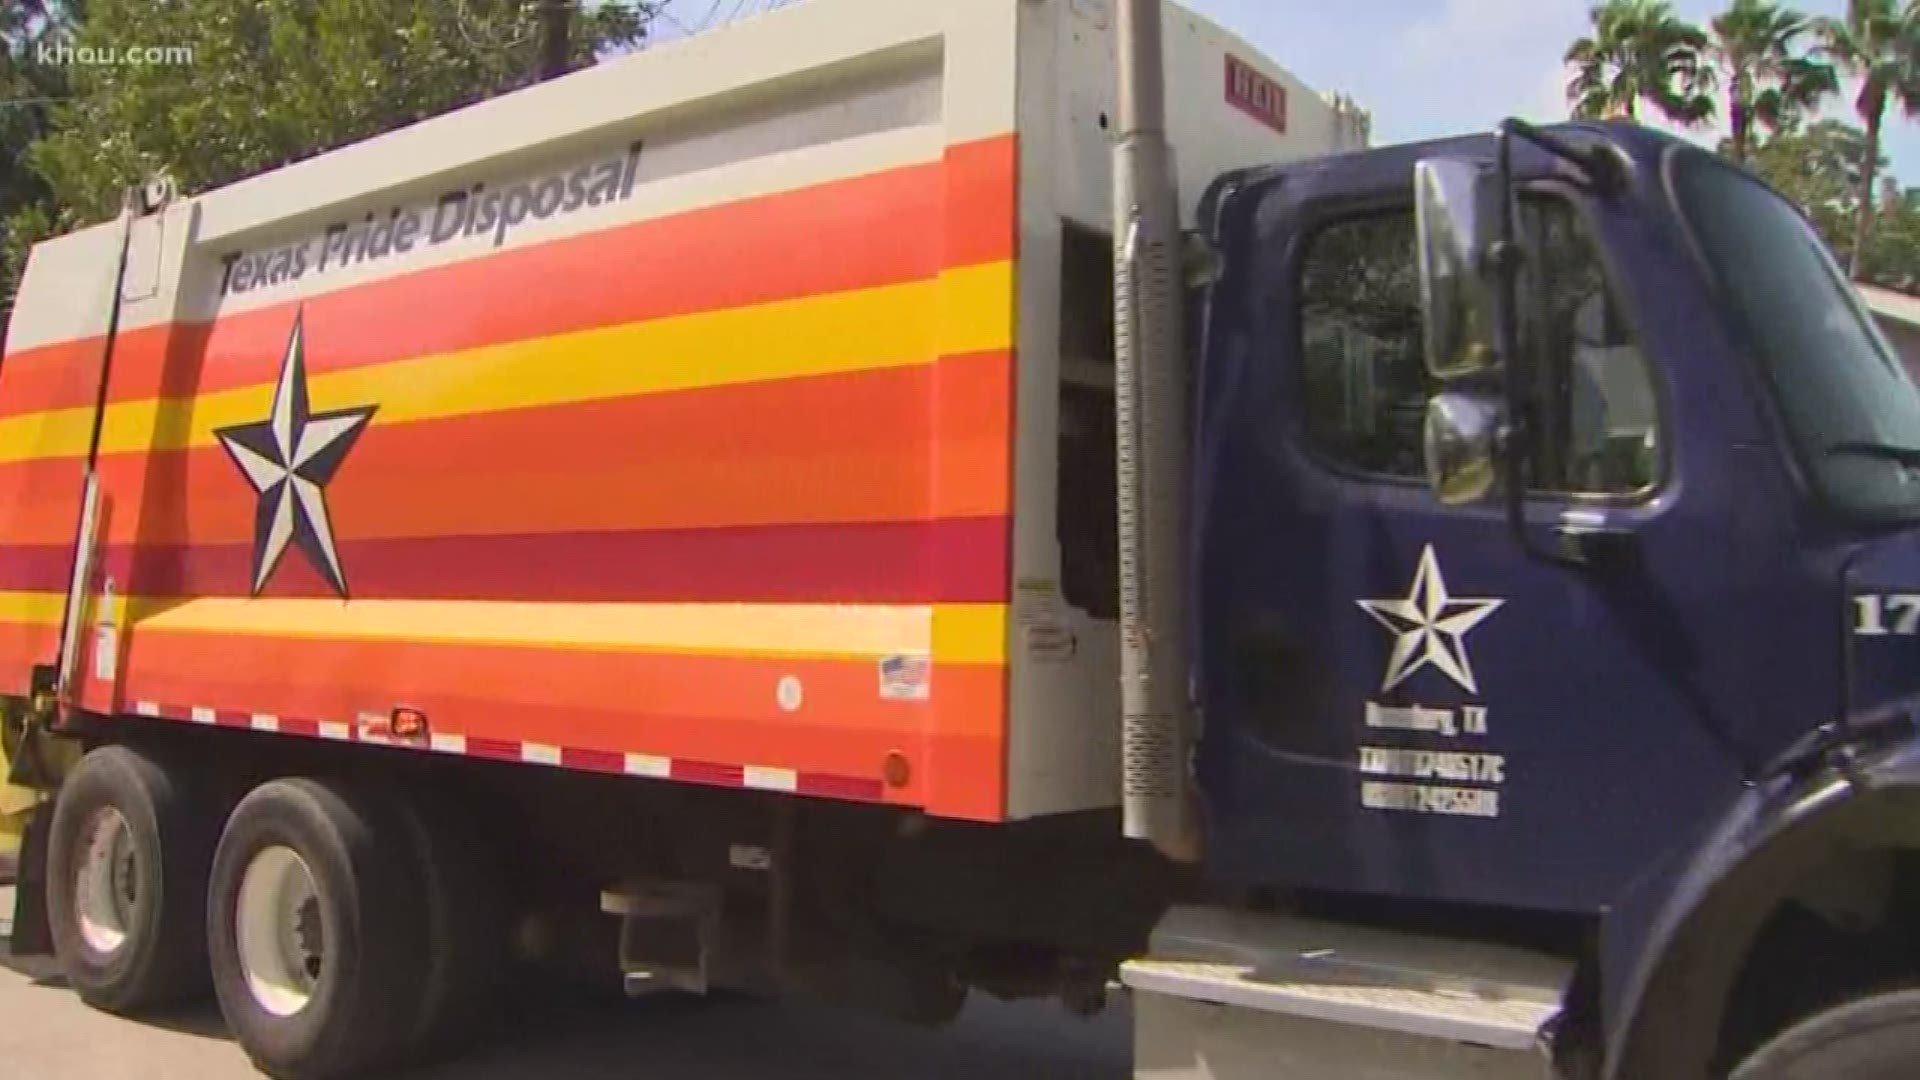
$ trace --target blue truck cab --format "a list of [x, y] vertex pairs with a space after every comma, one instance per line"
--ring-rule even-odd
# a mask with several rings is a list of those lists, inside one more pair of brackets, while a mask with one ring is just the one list
[[[1197, 298], [1190, 574], [1195, 699], [1203, 728], [1193, 756], [1211, 877], [1240, 886], [1379, 903], [1382, 912], [1458, 911], [1463, 924], [1560, 925], [1575, 968], [1547, 1042], [1562, 1074], [1646, 1077], [1815, 1075], [1767, 1071], [1787, 1052], [1766, 1044], [1795, 1023], [1918, 977], [1920, 758], [1913, 720], [1920, 683], [1920, 394], [1815, 233], [1794, 207], [1747, 173], [1689, 144], [1625, 124], [1510, 125], [1499, 134], [1367, 152], [1222, 177], [1202, 205], [1216, 272]], [[1879, 994], [1876, 1007], [1908, 1017], [1897, 1057], [1919, 1048], [1908, 999]]]

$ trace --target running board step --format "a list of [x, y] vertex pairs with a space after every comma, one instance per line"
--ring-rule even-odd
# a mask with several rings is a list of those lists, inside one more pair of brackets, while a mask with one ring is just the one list
[[721, 907], [720, 890], [707, 885], [676, 882], [630, 882], [601, 893], [601, 910], [621, 918], [619, 957], [626, 992], [632, 997], [665, 990], [705, 995], [711, 987], [712, 963]]
[[[1261, 1039], [1289, 1041], [1298, 1052], [1304, 1033], [1323, 1044], [1315, 1060], [1325, 1069], [1347, 1049], [1366, 1059], [1321, 1075], [1398, 1076], [1443, 1076], [1544, 1075], [1546, 1037], [1573, 971], [1570, 961], [1516, 949], [1288, 917], [1192, 907], [1171, 911], [1154, 934], [1151, 955], [1123, 966], [1121, 979], [1134, 993], [1141, 1024], [1139, 1060], [1179, 1061], [1180, 1066], [1139, 1076], [1227, 1076], [1220, 1063], [1235, 1055], [1208, 1043], [1228, 1036], [1217, 1014], [1190, 1008], [1196, 1003], [1241, 1014], [1229, 1046], [1261, 1059]], [[1459, 1072], [1435, 1068], [1442, 1059], [1469, 1062]], [[1492, 1058], [1525, 1059], [1497, 1065]]]

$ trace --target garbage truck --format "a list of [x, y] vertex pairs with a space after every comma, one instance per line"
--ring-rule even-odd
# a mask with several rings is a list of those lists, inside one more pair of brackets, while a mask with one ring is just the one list
[[1905, 1076], [1920, 1057], [1920, 740], [1920, 397], [1803, 216], [1754, 177], [1694, 146], [1622, 123], [1526, 124], [1424, 145], [1372, 148], [1363, 110], [1312, 90], [1211, 21], [1153, 0], [815, 0], [506, 95], [209, 192], [183, 196], [162, 178], [129, 192], [119, 217], [33, 250], [0, 363], [0, 680], [10, 781], [38, 792], [21, 855], [13, 950], [51, 951], [83, 1000], [124, 1015], [211, 991], [245, 1052], [274, 1077], [347, 1077], [469, 1046], [520, 964], [551, 966], [633, 992], [798, 991], [938, 1024], [973, 994], [1059, 998], [1082, 1012], [1130, 997], [1139, 1077], [1855, 1078]]

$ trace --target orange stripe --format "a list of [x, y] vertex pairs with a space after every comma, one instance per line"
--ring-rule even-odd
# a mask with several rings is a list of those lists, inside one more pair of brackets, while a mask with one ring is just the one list
[[54, 663], [57, 659], [59, 640], [59, 626], [39, 623], [0, 622], [0, 693], [24, 695], [29, 691], [30, 668], [35, 665]]
[[[85, 468], [85, 459], [69, 457], [0, 463], [0, 536], [9, 545], [71, 544], [76, 534]], [[123, 473], [138, 471], [139, 459], [122, 458]], [[133, 523], [130, 518], [116, 522], [124, 529], [131, 530]]]
[[[824, 660], [764, 660], [420, 644], [299, 641], [261, 637], [203, 637], [134, 630], [121, 701], [154, 700], [349, 722], [362, 710], [385, 711], [400, 702], [423, 709], [439, 732], [728, 763], [748, 763], [856, 776], [878, 775], [889, 752], [907, 755], [912, 776], [909, 786], [889, 792], [889, 799], [959, 816], [992, 818], [999, 779], [981, 763], [1000, 758], [986, 710], [955, 709], [970, 721], [929, 733], [927, 706], [879, 700], [877, 670], [873, 664]], [[1003, 670], [995, 666], [937, 665], [933, 675], [936, 698], [982, 706], [994, 700]], [[802, 680], [805, 704], [797, 714], [782, 713], [774, 689], [787, 674]], [[930, 740], [950, 763], [934, 788], [925, 756]]]
[[970, 517], [1006, 515], [1012, 512], [1012, 461], [1014, 430], [1014, 359], [1012, 353], [983, 353], [942, 359], [934, 368], [934, 449], [932, 462], [933, 516]]
[[[918, 165], [570, 238], [236, 314], [208, 326], [165, 325], [126, 331], [117, 341], [110, 401], [181, 397], [273, 381], [295, 306], [304, 304], [311, 319], [349, 330], [330, 335], [328, 349], [309, 358], [310, 374], [565, 332], [931, 278], [943, 269], [1010, 257], [1013, 215], [1012, 136], [951, 148], [944, 162]], [[75, 375], [97, 370], [98, 337], [14, 352], [0, 371], [0, 417], [93, 404], [93, 381]], [[952, 241], [944, 252], [940, 230], [923, 226], [943, 216]]]
[[1006, 817], [1008, 742], [1008, 673], [1004, 665], [936, 665], [934, 698], [923, 769], [926, 774], [925, 806], [941, 816], [987, 821], [1000, 821]]
[[[327, 490], [335, 525], [345, 537], [373, 538], [897, 520], [1004, 515], [1012, 505], [1007, 468], [1012, 361], [1006, 352], [945, 358], [934, 364], [528, 409], [383, 427], [377, 417]], [[106, 455], [100, 464], [103, 487], [118, 503], [103, 533], [112, 544], [228, 543], [252, 539], [255, 496], [222, 449], [205, 447], [183, 452]], [[9, 545], [66, 544], [74, 534], [82, 469], [77, 459], [0, 462], [0, 537]], [[932, 431], [941, 432], [938, 484], [930, 484]], [[927, 427], [928, 410], [936, 410], [938, 428]]]

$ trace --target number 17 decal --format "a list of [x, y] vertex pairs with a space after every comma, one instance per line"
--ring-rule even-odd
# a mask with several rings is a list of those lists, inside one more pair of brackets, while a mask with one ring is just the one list
[[1886, 595], [1866, 595], [1855, 597], [1856, 617], [1855, 633], [1860, 636], [1913, 636], [1920, 632], [1920, 594], [1890, 594]]

